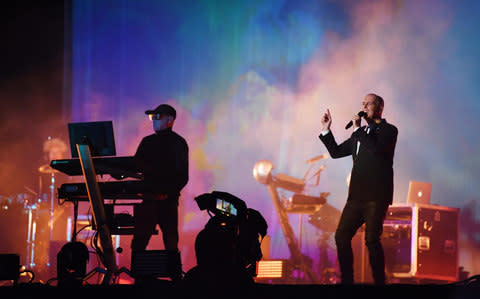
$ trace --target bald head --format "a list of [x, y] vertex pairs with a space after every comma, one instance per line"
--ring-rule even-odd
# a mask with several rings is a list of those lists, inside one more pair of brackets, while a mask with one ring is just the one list
[[383, 112], [384, 106], [384, 101], [382, 97], [374, 93], [368, 93], [366, 97], [373, 99], [373, 101], [375, 105], [375, 112], [376, 116], [381, 117]]

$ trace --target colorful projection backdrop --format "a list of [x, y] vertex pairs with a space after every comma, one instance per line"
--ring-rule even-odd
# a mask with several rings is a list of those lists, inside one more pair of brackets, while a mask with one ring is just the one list
[[[302, 178], [310, 165], [305, 161], [327, 151], [317, 137], [320, 131], [320, 116], [329, 108], [333, 118], [332, 129], [339, 141], [351, 134], [343, 127], [360, 108], [360, 103], [366, 93], [376, 92], [386, 99], [384, 117], [399, 128], [399, 135], [394, 163], [395, 179], [394, 203], [406, 202], [409, 179], [433, 183], [431, 203], [461, 208], [461, 247], [460, 264], [472, 272], [480, 272], [480, 261], [474, 258], [480, 248], [478, 193], [480, 174], [479, 111], [480, 44], [479, 23], [480, 3], [467, 1], [313, 1], [307, 0], [263, 1], [90, 1], [82, 0], [73, 2], [73, 121], [113, 120], [118, 155], [133, 155], [141, 138], [153, 131], [144, 111], [165, 102], [177, 108], [178, 116], [174, 129], [188, 140], [190, 148], [190, 180], [182, 195], [182, 232], [187, 266], [192, 264], [191, 244], [195, 235], [209, 219], [206, 211], [200, 211], [193, 199], [200, 194], [217, 190], [229, 192], [245, 200], [249, 207], [259, 210], [269, 222], [270, 258], [281, 258], [290, 256], [268, 189], [253, 178], [252, 169], [257, 161], [267, 159], [274, 164], [273, 172]], [[312, 180], [308, 188], [309, 194], [317, 196], [322, 192], [330, 192], [328, 203], [339, 209], [343, 208], [347, 193], [347, 178], [352, 164], [351, 158], [329, 159], [318, 161], [315, 167], [324, 167], [318, 185]], [[300, 240], [303, 252], [318, 260], [317, 232], [304, 215], [290, 215], [290, 221]], [[292, 194], [280, 190], [281, 195], [287, 198]]]

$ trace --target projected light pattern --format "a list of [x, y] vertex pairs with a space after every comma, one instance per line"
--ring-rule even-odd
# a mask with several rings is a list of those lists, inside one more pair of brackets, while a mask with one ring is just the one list
[[[267, 217], [272, 238], [271, 257], [288, 258], [288, 251], [266, 188], [252, 177], [252, 168], [257, 161], [267, 159], [274, 164], [277, 172], [300, 178], [308, 168], [304, 161], [327, 151], [317, 138], [320, 128], [320, 117], [327, 108], [331, 110], [337, 141], [346, 138], [350, 132], [344, 130], [345, 123], [359, 110], [361, 100], [366, 93], [376, 92], [386, 99], [384, 117], [399, 128], [399, 135], [394, 163], [395, 175], [394, 202], [405, 202], [409, 180], [433, 182], [432, 203], [455, 207], [470, 206], [479, 198], [476, 183], [480, 178], [479, 140], [478, 135], [480, 103], [477, 99], [480, 89], [474, 78], [480, 78], [478, 54], [480, 50], [478, 3], [463, 1], [314, 1], [307, 0], [279, 1], [81, 1], [73, 2], [73, 94], [72, 113], [74, 121], [113, 120], [118, 155], [132, 155], [142, 137], [152, 132], [151, 124], [143, 112], [165, 102], [175, 107], [178, 115], [174, 129], [185, 137], [190, 147], [190, 180], [183, 192], [184, 231], [198, 231], [207, 221], [192, 201], [196, 195], [216, 189], [234, 193]], [[351, 167], [351, 159], [321, 161], [327, 166], [318, 185], [310, 193], [330, 192], [329, 203], [338, 208], [344, 207], [347, 189], [345, 182]], [[315, 243], [315, 230], [306, 223], [302, 229], [302, 250], [316, 260], [318, 255]], [[466, 239], [469, 248], [480, 248], [480, 240]], [[478, 210], [470, 221], [478, 224]], [[479, 272], [480, 264], [468, 265]]]

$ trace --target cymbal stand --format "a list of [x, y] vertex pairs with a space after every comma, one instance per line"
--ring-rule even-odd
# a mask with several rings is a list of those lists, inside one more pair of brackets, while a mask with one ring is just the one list
[[34, 256], [35, 251], [35, 244], [36, 226], [36, 222], [34, 218], [33, 211], [32, 211], [35, 207], [35, 205], [30, 204], [26, 203], [26, 207], [28, 210], [28, 217], [27, 238], [27, 244], [26, 265], [27, 265], [32, 268], [35, 267], [35, 259], [34, 261], [35, 255]]
[[327, 241], [330, 237], [332, 233], [330, 232], [326, 232], [322, 231], [317, 243], [319, 247], [320, 251], [320, 257], [321, 283], [326, 284], [334, 284], [339, 280], [336, 274], [335, 269], [331, 264], [329, 260], [328, 253], [328, 246]]
[[23, 198], [24, 204], [24, 209], [28, 210], [27, 238], [27, 246], [25, 263], [28, 267], [33, 268], [36, 266], [35, 260], [37, 257], [35, 256], [36, 246], [36, 238], [38, 214], [39, 205], [42, 201], [42, 188], [41, 190], [42, 183], [42, 179], [39, 175], [39, 189], [38, 193], [26, 187], [29, 192], [35, 196], [35, 198]]
[[[50, 201], [49, 220], [48, 224], [49, 230], [49, 241], [51, 242], [53, 238], [53, 231], [54, 211], [55, 191], [55, 175], [53, 171], [51, 174], [49, 189], [50, 187]], [[50, 256], [48, 253], [47, 258], [47, 267], [50, 267], [51, 263], [50, 262]]]

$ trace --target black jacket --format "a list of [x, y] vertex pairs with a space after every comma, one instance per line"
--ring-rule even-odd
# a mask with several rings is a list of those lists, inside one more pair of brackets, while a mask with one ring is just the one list
[[[338, 145], [332, 133], [330, 132], [324, 136], [320, 133], [319, 138], [323, 142], [332, 158], [339, 158], [352, 155], [353, 163], [349, 187], [348, 200], [369, 201], [374, 201], [382, 203], [391, 204], [393, 200], [393, 161], [398, 131], [396, 127], [386, 122], [383, 118], [380, 123], [376, 123], [372, 124], [368, 134], [365, 126], [361, 127], [354, 132], [349, 139]], [[357, 155], [357, 142], [360, 141], [360, 147]]]

